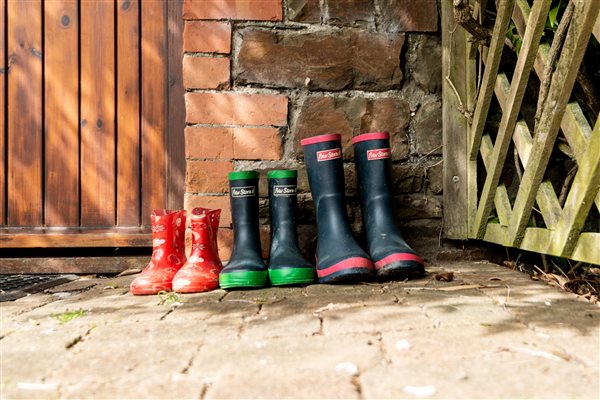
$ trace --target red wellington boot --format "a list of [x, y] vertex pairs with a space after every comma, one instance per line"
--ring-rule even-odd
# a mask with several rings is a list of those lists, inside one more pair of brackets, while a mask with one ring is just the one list
[[223, 267], [218, 255], [217, 240], [217, 233], [219, 224], [221, 209], [213, 210], [201, 208], [195, 208], [192, 212], [191, 220], [192, 234], [192, 250], [189, 258], [185, 265], [179, 270], [173, 279], [172, 285], [175, 292], [186, 293], [201, 292], [213, 290], [219, 288], [219, 273]]
[[151, 261], [141, 274], [133, 280], [130, 286], [131, 293], [135, 295], [156, 294], [162, 291], [171, 291], [173, 277], [186, 261], [185, 252], [185, 210], [172, 211], [168, 210], [153, 210], [151, 217], [152, 227], [153, 249]]

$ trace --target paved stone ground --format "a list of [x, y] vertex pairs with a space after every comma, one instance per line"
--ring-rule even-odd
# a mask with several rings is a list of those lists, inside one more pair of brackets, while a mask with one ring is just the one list
[[[159, 303], [158, 296], [135, 297], [127, 292], [132, 276], [109, 279], [83, 279], [1, 306], [1, 398], [351, 398], [599, 398], [600, 308], [556, 288], [530, 280], [528, 276], [485, 262], [449, 262], [428, 266], [428, 276], [416, 281], [337, 286], [313, 285], [302, 288], [271, 288], [262, 290], [225, 292], [220, 290], [205, 294], [182, 295], [179, 307]], [[448, 283], [433, 280], [434, 274], [453, 270], [456, 279]], [[59, 317], [80, 309], [83, 315], [61, 324]]]

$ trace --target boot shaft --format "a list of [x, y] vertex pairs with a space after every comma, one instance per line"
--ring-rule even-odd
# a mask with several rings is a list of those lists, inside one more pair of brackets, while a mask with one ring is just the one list
[[160, 249], [163, 253], [174, 253], [178, 255], [185, 255], [185, 226], [186, 214], [185, 210], [174, 210], [159, 209], [153, 211], [151, 215], [153, 246], [154, 250]]
[[212, 260], [219, 259], [218, 254], [217, 235], [221, 211], [220, 209], [213, 210], [202, 208], [196, 208], [192, 210], [191, 220], [192, 236], [192, 248], [191, 255]]
[[367, 133], [354, 137], [352, 141], [354, 148], [355, 163], [361, 204], [365, 225], [367, 230], [374, 226], [386, 225], [395, 220], [391, 178], [391, 156], [389, 134], [385, 132], [377, 132], [373, 133]]
[[271, 228], [272, 245], [275, 243], [286, 243], [297, 247], [296, 215], [297, 207], [297, 171], [293, 170], [275, 170], [268, 173]]
[[352, 141], [354, 148], [354, 156], [360, 193], [365, 195], [364, 197], [375, 194], [379, 195], [384, 194], [391, 194], [391, 156], [389, 134], [385, 132], [378, 132], [374, 133], [367, 133], [354, 137]]
[[259, 174], [255, 171], [239, 171], [229, 173], [230, 195], [230, 200], [232, 216], [232, 222], [234, 234], [234, 248], [232, 258], [234, 257], [236, 248], [248, 248], [257, 249], [260, 255], [259, 213], [258, 186]]
[[342, 201], [345, 192], [345, 188], [343, 164], [341, 144], [341, 135], [337, 134], [326, 134], [302, 140], [301, 143], [304, 150], [305, 162], [308, 175], [311, 192], [316, 205], [321, 197], [333, 194], [341, 194]]

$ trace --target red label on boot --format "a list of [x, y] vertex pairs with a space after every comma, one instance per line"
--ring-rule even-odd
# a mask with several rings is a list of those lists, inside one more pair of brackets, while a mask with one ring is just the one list
[[341, 158], [341, 148], [334, 148], [336, 149], [331, 149], [327, 150], [317, 151], [317, 160], [318, 162], [331, 160]]
[[383, 149], [379, 149], [367, 150], [367, 156], [368, 160], [374, 160], [385, 159], [390, 158], [390, 149], [388, 148], [381, 148]]

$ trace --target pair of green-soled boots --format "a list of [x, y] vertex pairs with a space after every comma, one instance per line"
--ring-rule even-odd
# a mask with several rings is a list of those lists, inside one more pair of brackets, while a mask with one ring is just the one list
[[274, 170], [268, 172], [271, 227], [271, 243], [268, 267], [263, 263], [259, 227], [259, 208], [258, 191], [259, 173], [255, 171], [243, 171], [229, 173], [230, 197], [234, 238], [233, 249], [229, 262], [219, 275], [219, 284], [222, 289], [266, 287], [269, 281], [273, 286], [305, 284], [312, 283], [316, 276], [315, 267], [301, 255], [298, 246], [296, 220], [297, 197], [296, 193], [297, 181], [297, 170]]

